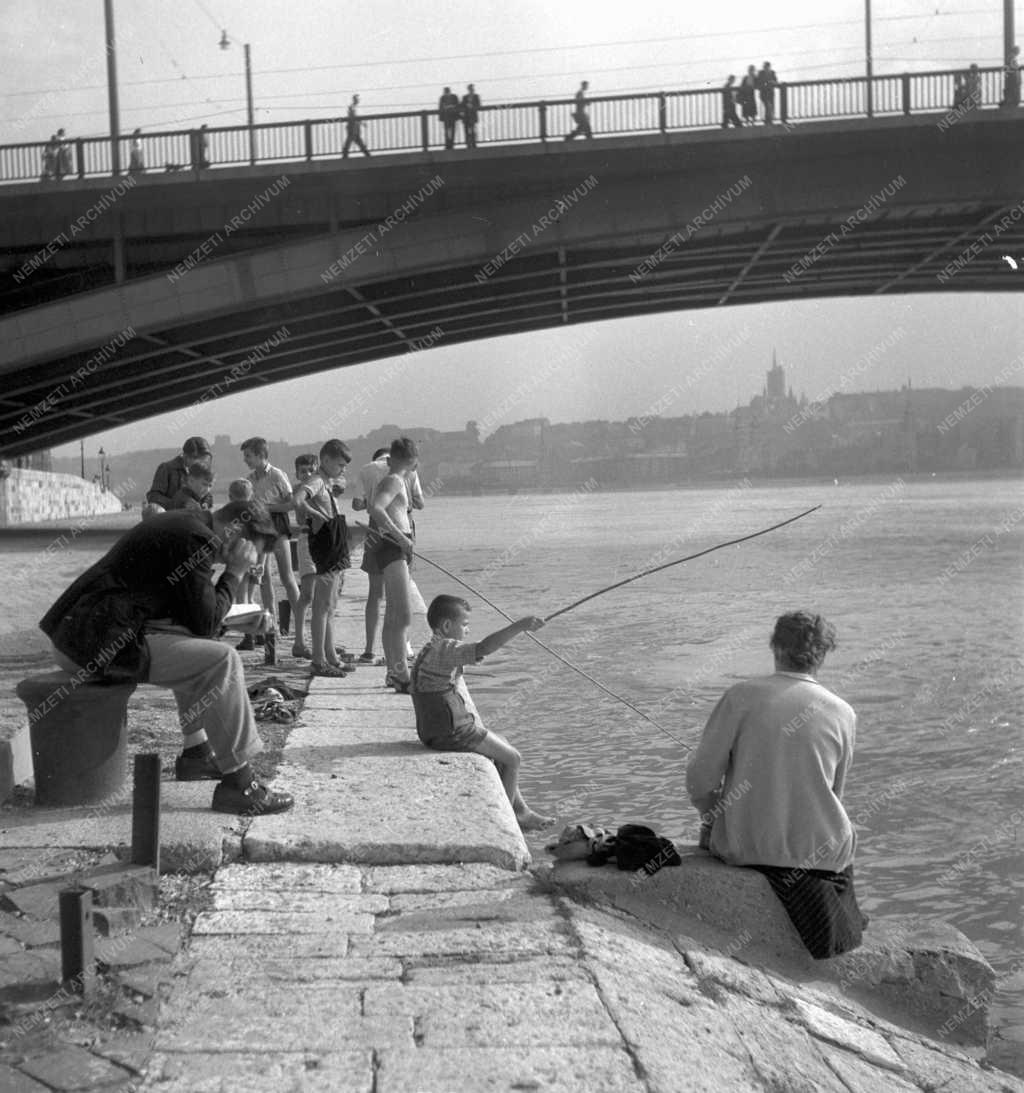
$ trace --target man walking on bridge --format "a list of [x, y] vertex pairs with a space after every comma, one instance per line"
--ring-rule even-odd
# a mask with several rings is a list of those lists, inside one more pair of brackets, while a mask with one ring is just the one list
[[578, 135], [582, 135], [591, 140], [593, 135], [587, 109], [587, 102], [586, 93], [590, 87], [588, 81], [584, 80], [574, 98], [574, 110], [572, 116], [576, 127], [564, 137], [567, 142]]
[[368, 158], [370, 154], [361, 137], [361, 122], [355, 109], [359, 104], [359, 94], [354, 94], [348, 109], [346, 119], [346, 138], [342, 151], [342, 158], [348, 157], [350, 147], [354, 143]]

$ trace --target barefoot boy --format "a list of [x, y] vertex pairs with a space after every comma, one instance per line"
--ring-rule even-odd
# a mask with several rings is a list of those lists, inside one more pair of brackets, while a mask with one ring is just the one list
[[339, 439], [331, 439], [324, 444], [319, 453], [319, 470], [297, 486], [292, 495], [300, 519], [311, 521], [308, 542], [310, 554], [316, 569], [313, 592], [311, 627], [312, 635], [312, 669], [314, 675], [341, 676], [354, 669], [341, 661], [335, 648], [333, 628], [333, 613], [344, 570], [349, 564], [349, 553], [345, 520], [338, 512], [331, 480], [344, 478], [344, 467], [352, 460], [347, 446]]
[[[296, 572], [299, 580], [300, 594], [297, 604], [294, 625], [295, 638], [291, 655], [303, 659], [311, 659], [313, 653], [304, 643], [304, 625], [306, 613], [313, 600], [316, 581], [316, 569], [309, 552], [309, 541], [310, 527], [309, 520], [301, 517], [297, 535], [297, 563]], [[318, 471], [319, 461], [315, 454], [303, 454], [295, 458], [295, 477], [300, 486], [309, 480]]]
[[527, 616], [475, 643], [464, 640], [468, 633], [470, 604], [459, 597], [442, 594], [433, 600], [427, 612], [427, 620], [433, 632], [432, 638], [416, 657], [412, 666], [410, 691], [416, 713], [418, 735], [425, 745], [443, 751], [472, 751], [494, 760], [520, 826], [524, 830], [535, 830], [553, 825], [555, 818], [542, 816], [528, 807], [517, 787], [521, 754], [498, 734], [484, 727], [465, 683], [462, 666], [477, 663], [522, 632], [537, 630], [545, 624], [541, 618]]

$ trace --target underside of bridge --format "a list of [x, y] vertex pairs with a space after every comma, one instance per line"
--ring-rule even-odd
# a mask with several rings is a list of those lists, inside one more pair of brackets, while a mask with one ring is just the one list
[[[771, 149], [770, 163], [759, 163], [752, 141], [749, 161], [726, 164], [677, 203], [675, 193], [686, 179], [686, 162], [665, 165], [664, 143], [646, 154], [647, 172], [639, 172], [635, 153], [629, 171], [607, 165], [627, 150], [588, 150], [576, 161], [565, 151], [556, 176], [533, 196], [564, 194], [588, 176], [597, 181], [572, 209], [538, 232], [536, 218], [518, 210], [503, 222], [491, 207], [479, 238], [466, 245], [466, 222], [488, 205], [479, 197], [470, 205], [455, 165], [438, 167], [449, 183], [444, 204], [424, 202], [419, 218], [374, 241], [377, 255], [337, 269], [365, 228], [347, 224], [308, 241], [218, 257], [191, 272], [193, 305], [179, 307], [173, 321], [156, 319], [140, 305], [133, 309], [124, 288], [102, 289], [86, 295], [99, 309], [109, 293], [110, 317], [86, 335], [81, 323], [66, 349], [33, 355], [25, 321], [51, 304], [0, 321], [0, 339], [22, 336], [18, 357], [1, 364], [0, 422], [4, 455], [35, 450], [205, 400], [323, 371], [443, 345], [548, 328], [669, 311], [817, 298], [936, 292], [1011, 291], [1024, 287], [1024, 270], [1015, 276], [1002, 253], [1024, 260], [1021, 169], [1009, 166], [996, 134], [981, 160], [1001, 166], [968, 185], [971, 171], [960, 169], [947, 185], [935, 185], [942, 157], [900, 156], [890, 128], [884, 156], [859, 162], [861, 175], [845, 186], [841, 171], [814, 201], [780, 166], [788, 136]], [[226, 264], [240, 283], [251, 264], [270, 255], [288, 270], [289, 287], [260, 288], [257, 277], [222, 300], [210, 300], [195, 282]], [[694, 226], [694, 216], [744, 173], [750, 181], [722, 211]], [[905, 180], [861, 218], [855, 212], [898, 176]], [[402, 258], [397, 247], [435, 228], [428, 256], [422, 239]], [[170, 291], [175, 285], [163, 276], [131, 284]], [[989, 145], [975, 137], [950, 162]], [[523, 245], [507, 253], [518, 226]]]

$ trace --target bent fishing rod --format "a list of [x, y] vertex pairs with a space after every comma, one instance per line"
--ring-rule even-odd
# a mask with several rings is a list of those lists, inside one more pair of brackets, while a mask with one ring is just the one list
[[[692, 750], [692, 748], [627, 699], [615, 692], [542, 641], [533, 632], [525, 631], [526, 636], [556, 659], [585, 678], [605, 693], [625, 705], [654, 726], [686, 750]], [[411, 554], [442, 572], [490, 607], [509, 622], [516, 622], [513, 618], [481, 592], [440, 564], [418, 551], [412, 550]], [[366, 529], [366, 525], [354, 521], [355, 526]]]
[[599, 596], [650, 575], [701, 557], [729, 546], [739, 544], [764, 535], [796, 521], [820, 509], [822, 505], [817, 505], [804, 512], [756, 532], [731, 540], [723, 542], [701, 551], [651, 568], [589, 594], [546, 617], [544, 622], [549, 622], [553, 619]]
[[[690, 561], [726, 547], [739, 544], [764, 535], [799, 520], [822, 507], [817, 505], [799, 514], [759, 531], [718, 544], [699, 552], [649, 569], [592, 593], [547, 616], [545, 623], [601, 595], [659, 571]], [[534, 633], [526, 631], [527, 636], [548, 653], [595, 685], [605, 693], [625, 705], [654, 726], [686, 750], [693, 750], [691, 745], [685, 743], [630, 701], [619, 695], [536, 637]], [[509, 622], [516, 621], [478, 590], [443, 566], [415, 550], [410, 550], [413, 555], [444, 573], [489, 606]], [[357, 526], [368, 530], [366, 525], [355, 522]]]

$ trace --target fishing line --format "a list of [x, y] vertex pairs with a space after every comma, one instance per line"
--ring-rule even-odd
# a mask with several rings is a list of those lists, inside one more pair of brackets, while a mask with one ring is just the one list
[[[654, 726], [686, 750], [692, 750], [691, 746], [679, 739], [657, 721], [627, 699], [616, 693], [592, 676], [536, 637], [534, 633], [525, 630], [526, 635], [557, 660], [582, 676], [608, 695], [625, 705]], [[516, 621], [481, 592], [443, 566], [414, 549], [413, 555], [439, 570], [468, 590], [509, 622]], [[367, 526], [354, 521], [355, 525], [363, 528]]]
[[[524, 631], [525, 634], [543, 649], [562, 663], [585, 678], [607, 694], [625, 705], [684, 748], [691, 750], [693, 749], [675, 736], [642, 710], [627, 699], [616, 693], [542, 641], [532, 631]], [[414, 555], [443, 572], [491, 607], [509, 622], [515, 622], [515, 620], [476, 589], [447, 569], [417, 551], [413, 551]]]
[[728, 546], [751, 540], [794, 522], [821, 508], [821, 505], [817, 505], [801, 513], [762, 530], [735, 539], [720, 543], [704, 550], [679, 559], [656, 566], [591, 593], [546, 617], [545, 622], [549, 622], [553, 619], [599, 596], [657, 572], [701, 557]]

